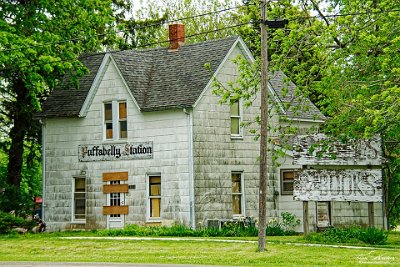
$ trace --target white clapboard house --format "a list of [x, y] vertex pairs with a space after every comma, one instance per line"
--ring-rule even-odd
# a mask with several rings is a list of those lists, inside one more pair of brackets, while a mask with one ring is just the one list
[[[258, 96], [251, 107], [245, 108], [240, 100], [232, 105], [219, 103], [220, 97], [213, 94], [211, 72], [204, 67], [209, 63], [212, 73], [223, 83], [234, 81], [238, 73], [237, 66], [232, 62], [239, 54], [250, 62], [254, 59], [240, 36], [188, 45], [184, 45], [184, 24], [170, 25], [170, 47], [151, 49], [101, 53], [82, 57], [82, 61], [91, 72], [79, 79], [79, 88], [55, 89], [44, 103], [42, 112], [38, 116], [43, 124], [43, 217], [50, 230], [120, 228], [128, 224], [161, 225], [183, 224], [195, 228], [206, 226], [210, 222], [250, 216], [257, 218], [258, 212], [259, 144], [248, 129], [241, 127], [242, 123], [253, 121], [260, 111], [260, 101]], [[285, 76], [282, 72], [277, 72], [269, 80], [269, 93], [277, 107], [275, 123], [279, 123], [279, 116], [285, 116], [301, 127], [309, 128], [323, 122], [325, 118], [307, 98], [298, 97], [293, 101], [294, 94], [282, 94]], [[293, 159], [284, 160], [281, 168], [271, 168], [268, 185], [268, 218], [276, 217], [283, 211], [290, 211], [302, 219], [301, 202], [293, 200], [293, 169], [301, 167], [292, 163]], [[299, 106], [308, 106], [307, 111], [294, 115], [283, 108], [288, 100]], [[295, 87], [290, 83], [289, 92]]]

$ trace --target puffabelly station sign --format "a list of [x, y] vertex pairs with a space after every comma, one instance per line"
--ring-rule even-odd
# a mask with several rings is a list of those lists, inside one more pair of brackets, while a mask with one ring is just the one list
[[382, 202], [383, 191], [382, 190], [382, 174], [381, 170], [306, 170], [308, 169], [299, 171], [295, 174], [294, 187], [294, 199], [301, 201], [353, 201], [376, 202]]
[[144, 142], [140, 143], [111, 144], [89, 145], [78, 145], [78, 158], [80, 162], [101, 161], [126, 160], [141, 159], [149, 159], [153, 158], [153, 142]]

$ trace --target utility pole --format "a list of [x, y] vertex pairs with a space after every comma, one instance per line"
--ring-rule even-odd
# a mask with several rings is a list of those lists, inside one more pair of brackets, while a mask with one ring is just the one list
[[259, 194], [259, 217], [258, 248], [259, 252], [265, 251], [265, 246], [266, 240], [265, 236], [266, 224], [266, 213], [267, 191], [267, 184], [268, 168], [267, 153], [268, 149], [267, 145], [268, 135], [268, 95], [267, 91], [268, 81], [268, 59], [267, 36], [267, 26], [271, 28], [284, 28], [288, 21], [289, 20], [278, 20], [268, 21], [266, 18], [266, 0], [260, 0], [261, 19], [261, 97], [261, 115], [260, 138], [260, 161]]
[[261, 115], [260, 138], [260, 155], [259, 198], [259, 214], [258, 248], [259, 252], [265, 251], [265, 246], [266, 240], [265, 236], [266, 226], [266, 193], [267, 185], [266, 187], [267, 164], [267, 137], [268, 131], [267, 127], [268, 123], [268, 102], [267, 85], [268, 79], [267, 74], [268, 64], [267, 35], [265, 22], [266, 20], [266, 0], [260, 1], [261, 18], [262, 18], [260, 26], [261, 26]]

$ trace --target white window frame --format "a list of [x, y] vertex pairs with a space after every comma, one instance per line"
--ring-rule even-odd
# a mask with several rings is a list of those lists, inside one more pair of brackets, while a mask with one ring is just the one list
[[[240, 180], [241, 192], [239, 193], [233, 193], [233, 191], [231, 192], [232, 198], [233, 199], [233, 195], [240, 195], [241, 197], [241, 214], [233, 214], [233, 218], [240, 218], [245, 217], [246, 212], [245, 211], [245, 188], [244, 175], [243, 171], [232, 171], [231, 174], [231, 184], [232, 182], [232, 175], [235, 174], [239, 174], [240, 176]], [[233, 200], [232, 201], [232, 214], [233, 212]], [[233, 190], [233, 183], [231, 187]]]
[[[103, 109], [102, 115], [103, 113], [103, 140], [106, 141], [112, 141], [125, 140], [128, 138], [120, 138], [120, 121], [125, 121], [125, 118], [124, 120], [120, 120], [119, 111], [119, 103], [126, 103], [126, 113], [128, 113], [128, 104], [126, 100], [111, 100], [109, 101], [104, 101], [103, 104], [102, 111]], [[111, 103], [112, 107], [112, 125], [113, 135], [112, 139], [107, 139], [106, 132], [105, 108], [105, 105]], [[127, 115], [126, 121], [128, 121], [128, 117]]]
[[[82, 223], [82, 224], [86, 223], [87, 211], [87, 187], [86, 183], [87, 181], [86, 177], [82, 176], [73, 176], [72, 179], [72, 192], [71, 215], [71, 221], [74, 223]], [[85, 189], [84, 193], [85, 199], [85, 218], [83, 219], [78, 219], [76, 218], [75, 209], [75, 184], [76, 179], [84, 179], [85, 183]]]
[[[160, 173], [156, 173], [154, 174], [148, 174], [146, 178], [146, 188], [147, 204], [146, 221], [149, 222], [161, 222], [162, 214], [162, 196], [163, 188], [162, 190], [163, 181], [162, 177]], [[160, 196], [150, 196], [150, 178], [153, 177], [160, 177]], [[150, 207], [151, 209], [151, 202], [150, 204], [152, 198], [159, 198], [160, 200], [160, 217], [150, 217], [151, 213]]]
[[[234, 139], [242, 139], [243, 137], [243, 128], [241, 125], [243, 121], [243, 116], [242, 101], [240, 98], [238, 101], [237, 99], [239, 111], [239, 115], [237, 116], [233, 116], [230, 109], [229, 109], [230, 117], [230, 128], [231, 138]], [[232, 118], [239, 118], [239, 133], [236, 134], [232, 133], [232, 128], [231, 130], [232, 124]], [[228, 107], [231, 108], [231, 105]]]

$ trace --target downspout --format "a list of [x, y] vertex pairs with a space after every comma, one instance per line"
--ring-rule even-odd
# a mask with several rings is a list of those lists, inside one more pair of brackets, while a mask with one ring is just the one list
[[190, 225], [192, 229], [196, 229], [195, 217], [194, 200], [194, 170], [193, 149], [193, 119], [192, 115], [193, 115], [192, 111], [188, 111], [185, 107], [183, 111], [187, 116], [187, 121], [188, 151], [188, 160], [189, 182], [189, 217]]
[[45, 155], [46, 147], [46, 136], [45, 131], [46, 133], [46, 128], [45, 121], [44, 123], [41, 119], [42, 129], [42, 214], [41, 218], [44, 222], [45, 220], [45, 195], [46, 169], [46, 153]]

